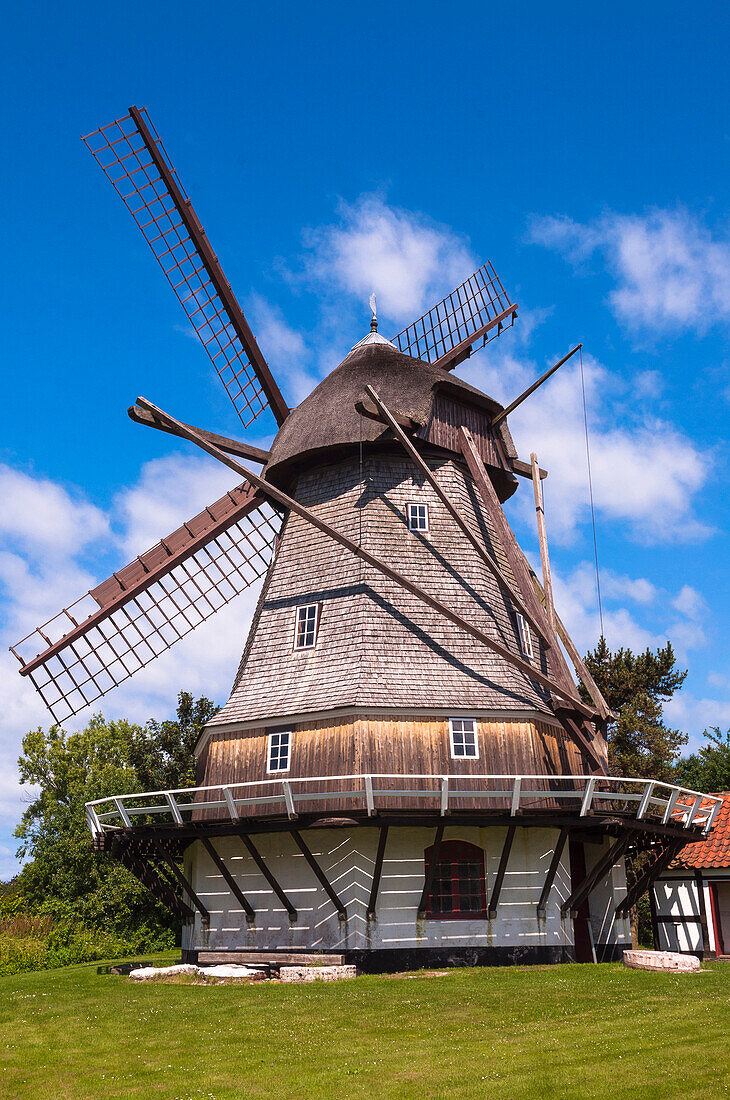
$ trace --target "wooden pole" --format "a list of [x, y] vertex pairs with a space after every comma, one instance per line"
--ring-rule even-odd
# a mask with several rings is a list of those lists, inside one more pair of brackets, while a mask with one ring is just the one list
[[372, 386], [368, 385], [365, 388], [383, 419], [388, 425], [409, 456], [421, 471], [425, 478], [468, 541], [488, 567], [501, 587], [524, 616], [548, 649], [551, 643], [544, 628], [529, 610], [525, 602], [506, 578], [494, 558], [490, 555], [452, 503], [436, 479], [432, 471], [421, 455]]
[[378, 558], [332, 527], [307, 508], [218, 448], [204, 440], [193, 429], [187, 429], [177, 420], [142, 397], [138, 397], [137, 403], [151, 412], [157, 417], [176, 426], [182, 435], [259, 488], [269, 497], [296, 514], [382, 574], [413, 595], [498, 655], [530, 679], [570, 702], [574, 708], [587, 717], [591, 717], [593, 713], [569, 687], [560, 685], [528, 662], [519, 657], [495, 639], [467, 621], [445, 604], [431, 596], [407, 578], [388, 566]]
[[298, 912], [283, 890], [273, 874], [268, 868], [249, 835], [245, 833], [239, 833], [240, 839], [247, 849], [258, 869], [287, 911], [290, 921], [297, 921]]
[[554, 603], [548, 549], [543, 496], [540, 474], [540, 469], [536, 454], [532, 452], [530, 457], [535, 503], [543, 579], [543, 588], [545, 596], [547, 615], [553, 632], [556, 630]]
[[381, 877], [388, 832], [388, 825], [381, 826], [371, 888], [367, 912], [367, 916], [372, 919], [376, 914], [376, 909], [377, 899]]

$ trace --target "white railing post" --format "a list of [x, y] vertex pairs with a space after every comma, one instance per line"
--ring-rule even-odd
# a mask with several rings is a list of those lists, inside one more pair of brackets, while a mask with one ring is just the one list
[[449, 780], [448, 776], [443, 776], [441, 779], [440, 806], [440, 812], [441, 816], [445, 816], [449, 814]]
[[173, 795], [169, 792], [165, 792], [165, 797], [176, 825], [180, 826], [184, 824], [184, 822], [179, 808]]
[[519, 776], [514, 778], [510, 812], [510, 816], [515, 816], [519, 809], [522, 777]]
[[698, 795], [695, 799], [693, 804], [689, 812], [685, 826], [688, 828], [693, 824], [694, 820], [703, 799], [703, 795]]
[[375, 810], [373, 790], [372, 775], [367, 774], [364, 778], [367, 810], [368, 816], [374, 816], [376, 811]]
[[722, 805], [722, 799], [719, 799], [714, 802], [704, 826], [703, 830], [705, 835], [708, 835], [712, 828], [715, 819]]
[[132, 828], [132, 822], [120, 797], [114, 797], [113, 800], [115, 806], [126, 828]]
[[97, 817], [94, 807], [88, 804], [85, 807], [85, 813], [87, 822], [93, 838], [103, 833], [102, 827]]
[[298, 816], [295, 810], [293, 797], [289, 781], [287, 780], [281, 780], [287, 812], [289, 819], [292, 820]]
[[587, 815], [591, 807], [596, 783], [596, 777], [592, 777], [588, 779], [584, 793], [579, 816], [582, 817]]
[[232, 820], [239, 820], [240, 816], [230, 789], [227, 787], [222, 787], [221, 789], [230, 816]]
[[681, 791], [676, 787], [672, 791], [664, 814], [662, 823], [667, 825], [673, 813]]
[[642, 819], [647, 811], [648, 805], [655, 786], [655, 781], [647, 781], [636, 815], [637, 819]]

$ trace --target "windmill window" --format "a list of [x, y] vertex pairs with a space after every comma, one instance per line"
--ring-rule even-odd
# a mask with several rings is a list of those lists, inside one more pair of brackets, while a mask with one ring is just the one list
[[478, 738], [475, 719], [451, 718], [450, 723], [451, 754], [453, 759], [477, 759], [479, 755]]
[[267, 769], [268, 773], [279, 772], [285, 772], [289, 770], [291, 754], [291, 731], [280, 731], [269, 734], [268, 739]]
[[520, 645], [523, 655], [529, 658], [533, 658], [534, 654], [529, 626], [526, 620], [522, 614], [516, 613]]
[[[487, 911], [484, 851], [477, 846], [464, 841], [447, 841], [440, 845], [431, 888], [427, 901], [426, 919], [464, 919], [487, 918]], [[431, 867], [434, 851], [433, 845], [424, 852], [427, 876]]]
[[317, 638], [319, 618], [319, 604], [300, 605], [296, 610], [294, 649], [307, 649], [314, 648]]
[[428, 505], [419, 503], [408, 503], [407, 507], [408, 525], [409, 529], [413, 531], [429, 531], [429, 525]]

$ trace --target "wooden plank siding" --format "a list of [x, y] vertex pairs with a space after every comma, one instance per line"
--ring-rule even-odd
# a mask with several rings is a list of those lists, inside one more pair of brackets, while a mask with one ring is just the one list
[[[214, 734], [199, 756], [196, 783], [202, 787], [277, 778], [289, 779], [369, 773], [402, 775], [415, 774], [443, 775], [520, 774], [549, 775], [586, 774], [587, 766], [573, 740], [558, 726], [537, 720], [508, 721], [478, 720], [479, 759], [451, 759], [448, 718], [406, 715], [379, 716], [355, 715], [338, 719], [254, 728], [239, 732]], [[291, 766], [288, 772], [272, 776], [267, 775], [267, 736], [271, 731], [287, 728], [292, 730]], [[439, 799], [434, 793], [433, 804], [395, 795], [377, 800], [382, 809], [395, 810], [438, 809]], [[325, 799], [300, 806], [302, 812], [351, 812], [355, 808], [351, 800]], [[465, 797], [451, 800], [452, 809], [507, 809], [508, 799], [485, 801]], [[379, 789], [433, 790], [435, 785], [428, 781], [398, 779], [378, 782]], [[253, 817], [283, 814], [283, 804], [257, 807]], [[307, 792], [320, 793], [336, 789], [333, 783], [307, 786]], [[536, 809], [555, 808], [552, 798], [535, 800]], [[205, 811], [205, 818], [228, 818], [226, 811]], [[247, 796], [267, 794], [263, 785], [246, 792]], [[194, 815], [199, 821], [204, 813]]]
[[455, 453], [460, 454], [458, 433], [461, 426], [466, 426], [473, 436], [477, 449], [485, 464], [510, 471], [504, 458], [501, 447], [497, 445], [491, 425], [491, 419], [486, 410], [457, 400], [449, 395], [437, 390], [433, 402], [429, 419], [426, 425], [416, 433], [417, 437]]

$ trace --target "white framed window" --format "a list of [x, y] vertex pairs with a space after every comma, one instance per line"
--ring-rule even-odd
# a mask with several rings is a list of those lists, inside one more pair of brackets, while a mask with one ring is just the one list
[[267, 759], [267, 773], [284, 772], [289, 771], [291, 755], [291, 731], [278, 731], [268, 734]]
[[520, 612], [516, 613], [520, 645], [523, 655], [532, 659], [534, 655], [530, 630], [527, 621]]
[[449, 723], [450, 728], [451, 756], [455, 759], [478, 759], [479, 755], [477, 724], [475, 719], [465, 718], [450, 718]]
[[429, 522], [428, 505], [424, 503], [419, 503], [409, 502], [407, 506], [408, 529], [414, 531], [429, 531]]
[[319, 621], [319, 604], [309, 604], [296, 607], [294, 645], [294, 649], [310, 649], [316, 646]]

